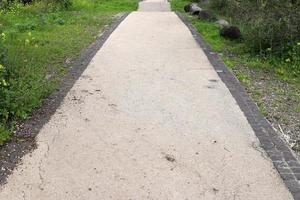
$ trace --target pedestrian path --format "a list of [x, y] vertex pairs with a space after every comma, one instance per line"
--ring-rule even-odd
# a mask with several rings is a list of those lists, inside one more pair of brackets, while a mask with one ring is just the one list
[[23, 157], [22, 163], [8, 179], [8, 183], [0, 188], [0, 200], [102, 200], [111, 199], [116, 200], [167, 199], [184, 200], [288, 200], [293, 198], [269, 159], [265, 154], [245, 116], [184, 23], [171, 11], [167, 2], [163, 0], [148, 0], [140, 2], [139, 11], [131, 13], [110, 36], [65, 98], [60, 107], [40, 132], [37, 138], [38, 149]]
[[139, 7], [138, 11], [143, 12], [169, 12], [171, 11], [170, 7], [170, 3], [166, 0], [144, 0], [139, 3]]

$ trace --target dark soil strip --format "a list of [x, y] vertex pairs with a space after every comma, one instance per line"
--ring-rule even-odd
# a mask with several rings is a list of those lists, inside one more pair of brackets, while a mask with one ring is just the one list
[[23, 156], [28, 153], [32, 151], [36, 148], [35, 138], [38, 133], [43, 126], [47, 123], [56, 110], [60, 105], [66, 95], [73, 86], [76, 81], [81, 75], [88, 65], [94, 56], [103, 45], [108, 38], [111, 34], [118, 26], [130, 13], [125, 13], [120, 16], [112, 23], [110, 27], [105, 30], [102, 35], [98, 37], [96, 41], [83, 51], [79, 58], [75, 62], [71, 64], [71, 67], [68, 72], [63, 78], [58, 88], [43, 101], [43, 105], [39, 108], [34, 110], [31, 117], [24, 122], [17, 125], [18, 129], [10, 141], [5, 144], [0, 150], [0, 184], [4, 184], [8, 176], [20, 161]]
[[[203, 38], [198, 32], [195, 27], [193, 27], [185, 17], [179, 13], [177, 13], [178, 16], [189, 29], [196, 40], [204, 51], [210, 62], [213, 66], [221, 79], [225, 83], [241, 109], [244, 113], [247, 119], [259, 140], [263, 149], [266, 151], [282, 178], [285, 184], [296, 200], [300, 200], [300, 185], [298, 181], [300, 181], [300, 162], [284, 140], [276, 132], [268, 121], [263, 116], [256, 105], [247, 93], [245, 89], [238, 80], [233, 73], [219, 57], [217, 53], [213, 52], [210, 46], [205, 42]], [[276, 191], [274, 191], [274, 195], [276, 195]]]

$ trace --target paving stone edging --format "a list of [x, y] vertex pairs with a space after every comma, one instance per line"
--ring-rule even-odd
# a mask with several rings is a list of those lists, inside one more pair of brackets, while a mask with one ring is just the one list
[[55, 113], [56, 109], [60, 106], [64, 98], [87, 67], [95, 55], [101, 48], [106, 41], [113, 32], [119, 25], [130, 13], [122, 13], [117, 16], [110, 25], [103, 30], [94, 43], [93, 43], [81, 53], [79, 58], [72, 62], [69, 70], [65, 76], [61, 80], [59, 87], [46, 98], [44, 99], [41, 107], [33, 111], [31, 117], [25, 121], [21, 123], [22, 127], [16, 131], [11, 141], [6, 143], [5, 145], [0, 148], [0, 185], [5, 184], [9, 175], [21, 160], [22, 157], [28, 153], [32, 152], [36, 147], [35, 138], [38, 134], [43, 126], [50, 120], [51, 116]]
[[210, 46], [205, 41], [192, 24], [188, 21], [186, 17], [176, 11], [177, 15], [189, 29], [195, 39], [204, 51], [206, 55], [221, 79], [230, 91], [234, 98], [245, 115], [261, 144], [261, 146], [266, 152], [281, 176], [285, 184], [296, 200], [300, 200], [300, 163], [297, 157], [288, 145], [274, 129], [266, 119], [259, 111], [257, 106], [247, 93], [245, 89], [232, 72], [219, 57], [217, 53], [213, 52]]

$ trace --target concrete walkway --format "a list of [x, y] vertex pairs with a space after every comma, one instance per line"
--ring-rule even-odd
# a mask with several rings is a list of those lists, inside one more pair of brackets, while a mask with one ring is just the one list
[[37, 138], [38, 148], [32, 153], [23, 157], [22, 163], [8, 179], [8, 183], [0, 189], [0, 200], [104, 200], [108, 199], [119, 200], [137, 199], [216, 200], [287, 200], [292, 198], [271, 161], [267, 158], [244, 115], [226, 87], [187, 28], [173, 12], [145, 12], [155, 8], [159, 11], [165, 11], [169, 4], [154, 0], [141, 2], [140, 11], [131, 13], [114, 32], [94, 58], [51, 119], [43, 128]]

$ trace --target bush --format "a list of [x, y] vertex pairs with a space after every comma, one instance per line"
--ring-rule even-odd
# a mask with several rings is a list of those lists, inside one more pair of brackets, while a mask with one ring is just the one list
[[285, 52], [286, 52], [283, 56], [284, 62], [285, 62], [290, 65], [289, 66], [294, 74], [292, 75], [296, 75], [296, 76], [300, 74], [300, 41], [297, 42], [292, 44], [291, 44], [287, 46]]
[[206, 21], [216, 21], [217, 18], [216, 17], [213, 12], [212, 12], [208, 10], [202, 10], [199, 12], [198, 19]]
[[34, 3], [43, 4], [47, 10], [68, 9], [72, 6], [72, 0], [0, 0], [0, 11], [3, 10], [9, 10], [17, 4], [21, 4], [22, 3], [24, 5]]
[[7, 68], [7, 59], [6, 61], [7, 55], [7, 51], [3, 43], [6, 38], [6, 36], [4, 33], [0, 33], [1, 34], [0, 37], [0, 98], [0, 123], [6, 123], [9, 117], [9, 112], [6, 108], [8, 107], [5, 104], [8, 102], [5, 100], [9, 89], [9, 74]]
[[0, 146], [3, 145], [4, 141], [8, 140], [9, 139], [11, 134], [9, 130], [1, 124], [0, 125]]
[[72, 5], [72, 0], [45, 0], [48, 6], [52, 8], [67, 9], [71, 7]]
[[5, 47], [4, 46], [3, 42], [6, 38], [6, 36], [0, 29], [0, 64], [4, 65], [2, 64], [6, 63], [6, 55], [7, 51]]
[[4, 10], [9, 7], [9, 6], [12, 2], [4, 0], [0, 0], [0, 13], [2, 9], [3, 10]]
[[223, 11], [230, 5], [228, 0], [212, 0], [210, 4], [210, 6], [214, 9], [221, 11]]
[[262, 53], [266, 53], [266, 51], [271, 49], [272, 53], [283, 56], [286, 53], [287, 47], [290, 43], [294, 43], [300, 39], [300, 2], [295, 1], [279, 0], [254, 1], [248, 0], [240, 1], [238, 0], [211, 0], [210, 6], [220, 13], [229, 17], [241, 26], [243, 30], [244, 39], [252, 51]]

